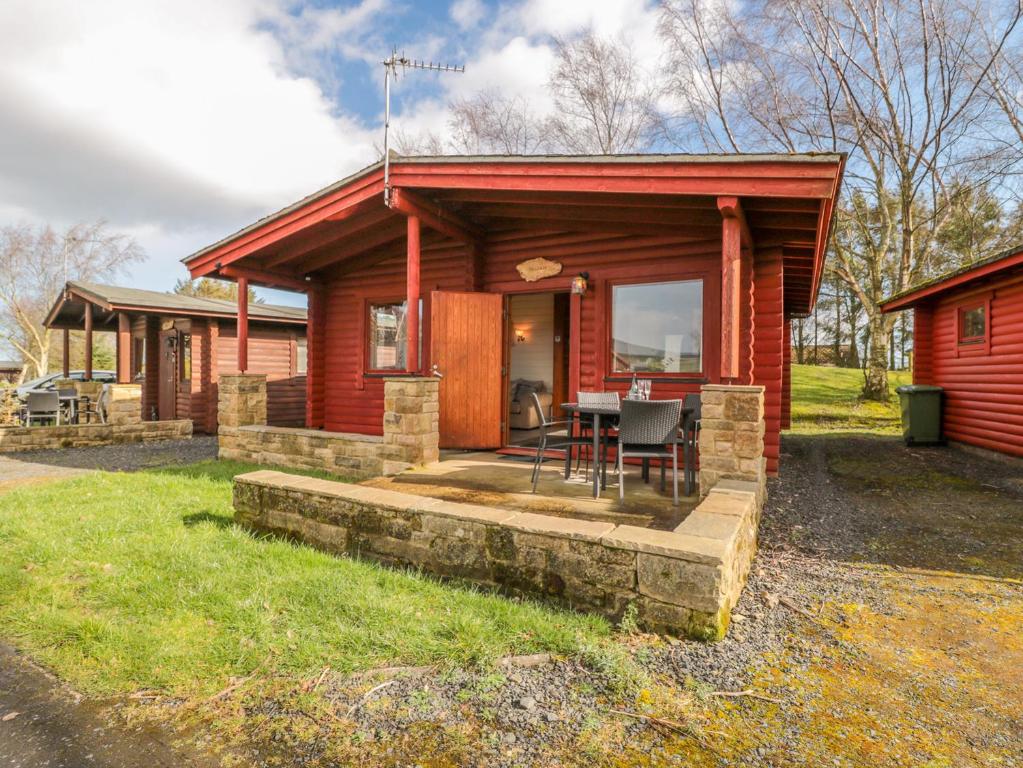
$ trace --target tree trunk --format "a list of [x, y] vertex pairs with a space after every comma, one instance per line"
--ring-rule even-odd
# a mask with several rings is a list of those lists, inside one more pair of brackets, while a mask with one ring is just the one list
[[888, 402], [890, 396], [887, 373], [888, 369], [889, 333], [888, 324], [879, 314], [869, 320], [867, 328], [867, 356], [865, 370], [865, 381], [862, 395], [864, 399], [882, 402]]
[[796, 323], [796, 348], [797, 362], [801, 365], [805, 363], [805, 349], [804, 326], [804, 320], [800, 317]]
[[841, 289], [836, 286], [835, 297], [836, 320], [835, 325], [834, 352], [834, 358], [833, 362], [836, 367], [841, 367], [842, 363], [841, 346], [841, 324], [842, 320], [841, 313]]

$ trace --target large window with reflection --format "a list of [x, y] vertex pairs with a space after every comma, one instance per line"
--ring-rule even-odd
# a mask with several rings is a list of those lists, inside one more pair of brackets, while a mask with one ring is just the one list
[[697, 374], [703, 371], [703, 280], [621, 284], [612, 286], [611, 305], [611, 366], [614, 373], [671, 374]]
[[402, 303], [372, 303], [369, 307], [369, 358], [368, 365], [370, 370], [406, 370], [406, 304]]

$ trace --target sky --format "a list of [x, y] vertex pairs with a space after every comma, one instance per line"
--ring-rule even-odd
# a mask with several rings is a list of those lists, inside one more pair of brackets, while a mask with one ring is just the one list
[[[376, 160], [382, 145], [383, 69], [381, 63], [393, 46], [410, 57], [466, 65], [465, 74], [408, 73], [392, 90], [392, 126], [406, 133], [445, 132], [448, 102], [487, 87], [526, 97], [538, 113], [550, 108], [546, 85], [553, 60], [553, 36], [572, 37], [591, 29], [602, 35], [620, 36], [651, 72], [657, 64], [655, 0], [506, 0], [294, 2], [287, 0], [5, 0], [0, 6], [0, 223], [50, 223], [59, 229], [79, 221], [106, 220], [113, 229], [134, 236], [148, 259], [117, 281], [142, 288], [168, 291], [186, 272], [180, 260], [202, 247]], [[265, 290], [267, 300], [303, 305], [304, 297]]]

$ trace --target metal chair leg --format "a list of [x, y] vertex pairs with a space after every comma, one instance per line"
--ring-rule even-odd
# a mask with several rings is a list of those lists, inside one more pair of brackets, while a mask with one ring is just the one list
[[532, 491], [535, 495], [536, 491], [542, 462], [542, 458], [546, 449], [546, 434], [542, 432], [538, 445], [536, 457], [534, 463], [532, 481]]
[[660, 492], [663, 494], [665, 491], [666, 483], [665, 485], [666, 463], [662, 457], [660, 460]]
[[678, 487], [677, 447], [677, 446], [672, 446], [673, 481], [673, 502], [674, 506], [678, 506], [679, 502]]
[[618, 471], [619, 491], [619, 498], [620, 502], [624, 502], [624, 467], [623, 452], [620, 445], [617, 458]]

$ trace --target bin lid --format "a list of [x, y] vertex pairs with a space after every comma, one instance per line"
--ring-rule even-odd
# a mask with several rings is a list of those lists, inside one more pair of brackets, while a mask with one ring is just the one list
[[896, 388], [896, 393], [901, 394], [924, 393], [939, 393], [943, 391], [943, 388], [939, 386], [929, 385], [902, 385]]

